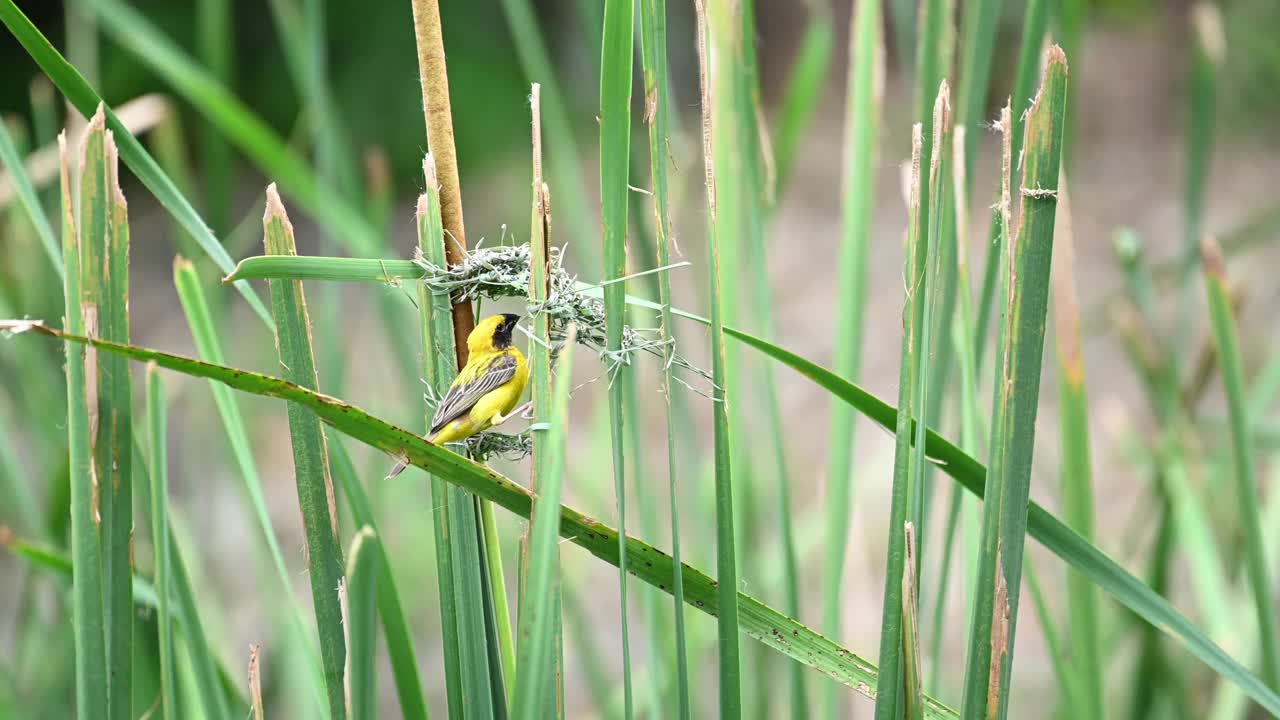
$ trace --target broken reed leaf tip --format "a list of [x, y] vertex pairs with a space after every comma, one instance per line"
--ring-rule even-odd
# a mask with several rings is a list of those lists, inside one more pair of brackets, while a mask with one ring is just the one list
[[278, 218], [285, 224], [290, 232], [292, 232], [292, 227], [281, 199], [275, 182], [271, 182], [266, 189], [266, 200], [263, 219], [264, 224], [268, 223], [271, 219]]
[[1221, 247], [1213, 236], [1205, 236], [1201, 242], [1201, 255], [1204, 272], [1208, 275], [1221, 282], [1225, 282], [1226, 277], [1225, 270], [1225, 261]]
[[1046, 74], [1052, 70], [1053, 65], [1061, 65], [1064, 74], [1068, 74], [1068, 64], [1066, 55], [1061, 46], [1055, 43], [1047, 48], [1045, 52], [1045, 70]]
[[438, 191], [439, 185], [435, 160], [432, 153], [430, 152], [424, 154], [423, 165], [424, 177], [427, 189]]
[[1214, 65], [1221, 65], [1225, 59], [1227, 50], [1227, 43], [1220, 9], [1214, 3], [1201, 1], [1194, 4], [1190, 10], [1191, 23], [1195, 36], [1206, 56]]
[[174, 256], [173, 267], [175, 273], [180, 272], [190, 271], [194, 266], [192, 261], [184, 256], [180, 254]]

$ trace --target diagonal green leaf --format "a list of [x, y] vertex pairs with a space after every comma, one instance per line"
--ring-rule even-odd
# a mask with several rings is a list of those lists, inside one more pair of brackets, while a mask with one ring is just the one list
[[[195, 239], [200, 246], [224, 272], [231, 272], [233, 261], [185, 197], [110, 109], [105, 109], [106, 125], [114, 134], [120, 157], [156, 198]], [[0, 19], [68, 100], [86, 117], [94, 113], [102, 101], [82, 75], [51, 45], [47, 39], [16, 6], [13, 0], [0, 0]], [[264, 305], [247, 283], [237, 283], [236, 287], [263, 321], [270, 326], [270, 317]]]
[[[87, 345], [143, 362], [154, 361], [160, 366], [191, 376], [211, 379], [247, 393], [277, 398], [307, 407], [340, 432], [420, 468], [525, 518], [529, 517], [533, 496], [528, 490], [492, 470], [432, 444], [411, 431], [387, 423], [342, 400], [302, 388], [286, 380], [153, 350], [74, 335], [30, 321], [5, 321], [0, 328], [14, 332], [32, 332]], [[739, 623], [744, 633], [872, 698], [876, 692], [876, 666], [796, 621], [781, 614], [747, 594], [738, 591]], [[618, 531], [567, 506], [561, 505], [559, 535], [612, 565], [618, 565]], [[668, 555], [638, 539], [626, 537], [622, 546], [629, 557], [630, 572], [642, 581], [665, 592], [674, 567]], [[685, 582], [687, 604], [714, 617], [720, 584], [686, 564], [679, 568]], [[955, 718], [955, 712], [931, 697], [926, 697], [926, 718]], [[951, 449], [981, 472], [981, 466], [940, 439], [935, 440]]]

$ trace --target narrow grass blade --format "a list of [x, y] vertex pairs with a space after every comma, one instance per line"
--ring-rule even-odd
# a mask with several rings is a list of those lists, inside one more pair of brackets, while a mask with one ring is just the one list
[[[488, 717], [493, 714], [493, 688], [489, 671], [480, 562], [479, 529], [474, 500], [461, 489], [446, 484], [443, 478], [432, 476], [432, 487], [437, 553], [437, 568], [441, 590], [442, 631], [451, 717]], [[444, 396], [457, 371], [454, 342], [457, 322], [456, 305], [451, 312], [449, 296], [434, 293], [424, 284], [419, 287], [419, 308], [421, 313], [424, 373], [426, 381], [439, 398]], [[445, 263], [444, 226], [441, 213], [441, 196], [433, 156], [428, 154], [424, 160], [426, 192], [419, 197], [417, 217], [419, 246], [426, 259], [437, 264]], [[424, 423], [430, 426], [432, 410], [428, 407]]]
[[1202, 242], [1202, 264], [1211, 320], [1226, 394], [1231, 427], [1231, 439], [1234, 474], [1246, 565], [1257, 613], [1262, 662], [1261, 676], [1273, 691], [1280, 687], [1280, 650], [1277, 646], [1277, 622], [1259, 518], [1258, 486], [1254, 453], [1250, 437], [1239, 343], [1227, 283], [1225, 263], [1220, 247], [1211, 237]]
[[[379, 615], [382, 621], [388, 656], [400, 704], [402, 717], [406, 720], [427, 720], [428, 713], [411, 632], [385, 547], [380, 541], [368, 546], [378, 559], [377, 602]], [[327, 441], [333, 473], [339, 484], [357, 525], [370, 528], [376, 537], [379, 533], [369, 498], [344, 447], [338, 439], [329, 436]]]
[[345, 594], [343, 624], [348, 652], [346, 674], [346, 703], [352, 720], [372, 720], [377, 717], [376, 656], [376, 601], [381, 562], [375, 547], [380, 544], [372, 529], [363, 525], [353, 538], [348, 555], [346, 571], [347, 584], [338, 586]]
[[554, 153], [550, 154], [546, 165], [551, 184], [557, 188], [557, 216], [567, 226], [566, 237], [581, 238], [573, 247], [581, 268], [600, 268], [601, 256], [594, 243], [586, 240], [597, 234], [594, 215], [588, 204], [588, 183], [581, 170], [575, 130], [571, 121], [571, 108], [557, 78], [551, 56], [530, 0], [502, 0], [502, 7], [515, 51], [527, 80], [538, 83], [542, 87], [543, 105], [543, 125]]
[[[1061, 476], [1065, 520], [1087, 542], [1092, 542], [1094, 534], [1092, 472], [1089, 437], [1089, 417], [1074, 265], [1075, 259], [1071, 212], [1064, 173], [1059, 183], [1060, 194], [1056, 218], [1058, 226], [1055, 233], [1056, 256], [1052, 284], [1056, 355], [1059, 381], [1059, 407], [1062, 455]], [[1096, 589], [1081, 573], [1069, 572], [1068, 580], [1071, 653], [1069, 661], [1082, 704], [1077, 706], [1077, 715], [1102, 719], [1104, 715], [1103, 660], [1099, 648], [1099, 630]]]
[[[72, 561], [80, 568], [73, 577], [72, 615], [74, 624], [76, 697], [77, 717], [82, 720], [93, 717], [108, 707], [104, 589], [99, 535], [100, 523], [97, 491], [94, 485], [86, 376], [87, 351], [82, 345], [67, 343], [66, 348], [68, 454], [69, 458]], [[61, 159], [62, 234], [64, 273], [65, 323], [70, 332], [83, 334], [87, 330], [81, 307], [82, 288], [81, 239], [73, 209], [70, 160], [64, 133], [58, 137]], [[100, 154], [97, 161], [100, 173], [103, 162]]]
[[[600, 98], [600, 176], [604, 239], [604, 281], [615, 280], [604, 288], [607, 332], [605, 362], [609, 380], [609, 406], [611, 429], [613, 470], [620, 542], [624, 541], [626, 530], [624, 428], [625, 417], [623, 374], [630, 371], [621, 353], [625, 308], [625, 286], [626, 264], [626, 236], [629, 196], [628, 177], [630, 164], [631, 104], [633, 66], [634, 4], [631, 0], [605, 0], [602, 42]], [[628, 720], [632, 717], [632, 685], [628, 618], [626, 553], [619, 546], [620, 615], [623, 691], [623, 716]]]
[[[670, 122], [666, 10], [666, 0], [641, 0], [641, 39], [655, 223], [658, 268], [671, 265], [672, 228], [669, 201], [668, 153]], [[662, 383], [667, 434], [668, 488], [673, 567], [680, 568], [681, 554], [678, 484], [679, 459], [677, 454], [675, 410], [672, 400], [673, 383], [674, 332], [671, 305], [673, 297], [669, 273], [658, 273], [658, 297], [661, 304], [662, 343], [664, 349]], [[691, 716], [686, 632], [685, 627], [682, 574], [675, 572], [672, 578], [676, 688], [676, 717], [680, 720], [688, 720]]]
[[157, 610], [158, 660], [160, 668], [160, 708], [164, 718], [177, 718], [174, 664], [173, 625], [169, 606], [171, 575], [167, 483], [167, 410], [163, 384], [156, 365], [147, 365], [147, 422], [150, 445], [151, 485], [150, 509], [152, 526], [152, 541], [155, 557], [154, 583], [158, 597]]
[[266, 720], [261, 688], [260, 656], [260, 646], [251, 644], [247, 676], [251, 707], [251, 720]]
[[[962, 36], [959, 46], [956, 127], [977, 128], [983, 123], [991, 72], [992, 60], [996, 47], [996, 31], [1000, 24], [1002, 0], [976, 0], [962, 4]], [[964, 169], [965, 182], [970, 182], [974, 175], [973, 165], [977, 157], [977, 147], [982, 133], [965, 134], [963, 145], [964, 158], [967, 165]], [[972, 187], [964, 187], [966, 195], [970, 193]]]
[[966, 717], [1006, 717], [1022, 565], [1046, 312], [1064, 118], [1067, 65], [1062, 49], [1052, 46], [1046, 53], [1044, 83], [1028, 114], [1022, 176], [1019, 186], [1021, 212], [1017, 232], [1010, 235], [1006, 256], [1008, 264], [1008, 301], [1001, 336], [998, 389], [991, 429], [991, 464], [987, 479], [978, 588], [971, 621], [963, 706]]
[[[1036, 80], [1040, 72], [1040, 61], [1048, 20], [1049, 0], [1027, 0], [1022, 35], [1014, 81], [1010, 99], [1012, 110], [1012, 121], [1009, 127], [1002, 128], [1003, 132], [1011, 134], [1011, 158], [1021, 158], [1024, 135], [1022, 131], [1027, 106], [1031, 102]], [[1002, 228], [1001, 223], [994, 220], [999, 214], [993, 211], [989, 248], [977, 312], [975, 338], [977, 342], [975, 349], [975, 366], [980, 377], [984, 366], [985, 353], [988, 345], [986, 339], [996, 295], [996, 287], [1002, 260], [1008, 255], [1001, 243], [1005, 233], [1012, 234], [1012, 228]]]
[[202, 111], [205, 117], [269, 176], [275, 178], [293, 199], [324, 226], [352, 253], [362, 255], [375, 253], [380, 244], [371, 225], [355, 207], [339, 195], [325, 193], [314, 171], [262, 120], [250, 110], [223, 85], [135, 9], [121, 0], [94, 0], [94, 7], [105, 32], [120, 40], [121, 46], [170, 83], [179, 94]]
[[[89, 421], [94, 459], [94, 482], [100, 522], [104, 600], [106, 604], [105, 634], [108, 666], [108, 717], [128, 719], [132, 717], [132, 641], [133, 621], [131, 592], [133, 512], [132, 493], [132, 398], [130, 365], [119, 358], [89, 352], [85, 362], [88, 378], [96, 378], [96, 386], [89, 387]], [[88, 124], [81, 148], [80, 214], [79, 218], [80, 244], [81, 308], [87, 334], [126, 344], [129, 340], [128, 301], [128, 230], [126, 205], [118, 183], [116, 149], [101, 107]]]
[[831, 8], [825, 0], [811, 0], [807, 5], [808, 19], [786, 85], [786, 91], [780, 107], [775, 146], [776, 178], [772, 196], [781, 196], [787, 185], [801, 141], [821, 103], [826, 88], [835, 47], [835, 24]]
[[1031, 594], [1033, 604], [1059, 688], [1062, 710], [1068, 717], [1094, 717], [1083, 714], [1082, 707], [1076, 687], [1076, 677], [1069, 672], [1070, 660], [1064, 651], [1043, 591], [1030, 556], [1024, 555], [1024, 579]]
[[0, 161], [9, 173], [8, 179], [13, 185], [51, 263], [60, 278], [64, 275], [64, 267], [59, 244], [28, 174], [24, 163], [10, 134], [7, 123], [0, 121]]
[[[533, 433], [533, 466], [530, 489], [536, 493], [548, 492], [548, 482], [560, 483], [561, 468], [556, 470], [557, 477], [552, 480], [550, 464], [564, 451], [551, 444], [556, 439], [550, 430], [557, 408], [553, 403], [551, 356], [550, 319], [547, 313], [538, 312], [533, 315], [534, 334], [530, 346], [530, 369], [534, 422], [535, 426], [547, 428]], [[560, 607], [560, 584], [557, 578], [545, 591], [553, 594], [551, 605], [533, 607], [540, 624], [531, 626], [533, 633], [549, 630], [557, 645], [537, 649], [537, 654], [528, 656], [537, 659], [538, 667], [526, 668], [524, 663], [514, 659], [508, 664], [517, 691], [511, 698], [513, 713], [518, 716], [529, 712], [556, 713], [558, 693], [542, 694], [563, 671], [561, 660], [563, 640]], [[541, 85], [533, 83], [530, 94], [532, 179], [531, 190], [529, 307], [539, 307], [547, 301], [549, 292], [550, 234], [550, 192], [543, 178]], [[531, 563], [533, 527], [529, 525], [521, 544], [519, 623], [525, 628], [525, 604]], [[535, 697], [515, 698], [523, 682], [526, 693]], [[541, 663], [549, 653], [553, 661], [544, 668]], [[559, 553], [556, 548], [553, 561], [558, 565]], [[522, 652], [527, 641], [520, 639]], [[534, 597], [529, 602], [541, 602]]]
[[[293, 593], [290, 573], [287, 569], [267, 508], [260, 475], [250, 446], [248, 429], [233, 394], [220, 384], [210, 382], [210, 389], [237, 468], [245, 485], [251, 511], [265, 543], [283, 597], [288, 599], [286, 614], [297, 638], [308, 638], [298, 601]], [[223, 352], [207, 301], [192, 263], [180, 256], [174, 260], [174, 284], [188, 322], [199, 356], [213, 363], [225, 362]], [[305, 677], [314, 680], [312, 687], [319, 701], [323, 696], [320, 660], [313, 645], [308, 643], [304, 646], [314, 663]]]
[[[732, 83], [735, 73], [733, 9], [725, 2], [717, 2], [713, 16], [717, 22], [710, 28], [704, 0], [695, 0], [702, 108], [702, 142], [708, 213], [708, 257], [711, 318], [710, 327], [712, 360], [717, 573], [717, 608], [719, 664], [720, 717], [734, 720], [741, 715], [739, 640], [740, 607], [738, 598], [730, 435], [727, 402], [727, 375], [722, 301], [720, 247], [733, 242], [719, 223], [718, 211], [717, 160], [729, 152], [724, 133], [733, 124], [733, 99]], [[732, 292], [727, 303], [733, 305]], [[716, 63], [713, 75], [712, 60]]]
[[525, 586], [521, 595], [518, 667], [513, 715], [518, 720], [545, 717], [547, 708], [554, 706], [558, 684], [555, 679], [555, 667], [558, 661], [554, 640], [560, 626], [556, 596], [560, 580], [558, 540], [559, 509], [563, 482], [568, 416], [568, 401], [572, 385], [573, 334], [570, 330], [569, 339], [559, 357], [557, 378], [552, 407], [538, 420], [549, 424], [543, 444], [544, 456], [538, 463], [540, 474], [537, 497], [531, 508], [529, 556]]
[[[346, 650], [342, 630], [342, 615], [336, 592], [343, 577], [342, 553], [338, 543], [337, 513], [325, 439], [318, 418], [309, 410], [290, 406], [289, 424], [293, 450], [294, 470], [307, 547], [307, 559], [330, 716], [335, 720], [346, 717], [343, 676]], [[318, 384], [312, 347], [311, 326], [301, 282], [277, 280], [270, 282], [273, 314], [276, 323], [279, 360], [287, 380], [314, 391]], [[266, 208], [263, 221], [266, 253], [278, 255], [296, 255], [293, 229], [273, 183], [267, 189]]]
[[[231, 272], [233, 261], [188, 201], [111, 110], [106, 109], [106, 126], [113, 131], [120, 157], [163, 206], [177, 219], [215, 263], [225, 272]], [[59, 53], [11, 0], [0, 0], [0, 19], [70, 102], [85, 116], [91, 115], [102, 102], [85, 78]], [[270, 326], [270, 316], [262, 302], [247, 283], [237, 283], [236, 288], [265, 323]]]
[[[442, 478], [450, 484], [488, 500], [520, 516], [528, 518], [534, 496], [526, 488], [484, 466], [428, 442], [416, 433], [387, 423], [342, 400], [303, 388], [287, 380], [153, 350], [70, 334], [32, 321], [5, 321], [0, 328], [13, 332], [33, 332], [115, 353], [142, 362], [155, 361], [159, 366], [191, 376], [213, 380], [247, 393], [284, 400], [304, 406], [340, 432]], [[781, 614], [751, 596], [737, 592], [742, 632], [870, 697], [875, 695], [876, 666], [796, 621]], [[620, 547], [617, 530], [562, 504], [559, 525], [560, 536], [616, 567]], [[635, 538], [627, 537], [622, 545], [629, 558], [630, 572], [645, 583], [669, 593], [667, 583], [675, 569], [669, 555]], [[686, 604], [711, 615], [716, 615], [723, 585], [686, 564], [680, 568], [686, 590]], [[983, 474], [981, 466], [932, 433], [931, 444], [946, 449], [967, 464], [967, 473]], [[926, 718], [954, 718], [956, 712], [930, 697], [925, 697]], [[892, 415], [893, 409], [884, 405], [884, 410]]]
[[[860, 374], [867, 284], [867, 267], [874, 207], [876, 155], [884, 89], [884, 46], [880, 2], [861, 2], [855, 8], [852, 18], [848, 79], [846, 91], [841, 211], [842, 225], [838, 305], [834, 367], [841, 377], [856, 379]], [[851, 477], [855, 422], [853, 409], [846, 403], [832, 399], [827, 464], [828, 491], [826, 520], [828, 541], [825, 545], [822, 599], [824, 631], [834, 638], [841, 637], [842, 581], [849, 537], [852, 490]], [[824, 713], [831, 720], [841, 715], [834, 685], [824, 687]]]
[[903, 681], [904, 688], [902, 713], [905, 720], [915, 720], [924, 716], [923, 690], [920, 657], [920, 645], [918, 631], [918, 598], [916, 588], [916, 579], [919, 575], [916, 560], [914, 527], [908, 520], [904, 529], [904, 565], [901, 577], [902, 653]]
[[906, 282], [899, 382], [898, 411], [894, 431], [895, 443], [890, 506], [886, 574], [883, 594], [879, 662], [882, 674], [895, 690], [877, 695], [875, 709], [876, 720], [897, 718], [902, 712], [903, 697], [897, 688], [903, 684], [902, 592], [905, 555], [905, 536], [903, 530], [908, 524], [914, 454], [912, 450], [913, 432], [913, 405], [916, 387], [914, 368], [919, 361], [919, 311], [923, 311], [925, 274], [923, 268], [928, 240], [922, 235], [920, 206], [922, 135], [922, 126], [917, 122], [912, 128], [912, 145], [908, 207], [909, 220], [904, 265]]
[[[230, 230], [232, 193], [235, 186], [233, 160], [230, 146], [215, 124], [204, 117], [199, 125], [199, 146], [203, 184], [203, 196], [212, 228], [221, 235]], [[212, 77], [221, 83], [230, 85], [234, 78], [235, 42], [237, 36], [232, 33], [233, 21], [233, 3], [228, 0], [198, 0], [195, 4], [196, 48], [200, 61]]]

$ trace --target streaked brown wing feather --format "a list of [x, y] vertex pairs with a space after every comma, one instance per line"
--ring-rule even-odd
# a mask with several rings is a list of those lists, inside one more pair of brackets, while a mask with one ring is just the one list
[[492, 360], [486, 369], [476, 378], [470, 382], [451, 386], [445, 397], [437, 407], [432, 423], [431, 433], [437, 432], [445, 425], [467, 412], [484, 396], [512, 379], [516, 373], [517, 365], [515, 358], [509, 354], [503, 354]]

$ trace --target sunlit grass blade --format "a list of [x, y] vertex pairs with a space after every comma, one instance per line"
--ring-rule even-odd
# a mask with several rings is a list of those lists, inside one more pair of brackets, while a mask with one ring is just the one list
[[[268, 513], [261, 479], [249, 440], [249, 433], [235, 396], [219, 383], [210, 383], [210, 389], [237, 469], [245, 486], [251, 512], [265, 543], [283, 598], [289, 598], [282, 611], [290, 619], [291, 629], [304, 645], [314, 663], [303, 677], [313, 680], [313, 689], [319, 702], [323, 697], [321, 666], [314, 646], [306, 641], [309, 636], [302, 618], [300, 605], [292, 590], [291, 576], [286, 567], [273, 524]], [[191, 262], [178, 256], [174, 262], [174, 284], [200, 357], [215, 363], [225, 362], [221, 344], [198, 276]]]
[[[702, 144], [706, 187], [711, 351], [712, 355], [716, 545], [717, 564], [717, 610], [719, 667], [720, 717], [734, 720], [741, 715], [739, 640], [740, 607], [738, 598], [730, 435], [727, 402], [727, 375], [722, 302], [720, 247], [736, 242], [721, 224], [717, 206], [719, 192], [717, 172], [730, 152], [725, 133], [733, 126], [735, 61], [735, 15], [728, 3], [718, 0], [709, 19], [704, 0], [696, 0], [702, 115]], [[732, 291], [727, 304], [733, 305]]]
[[[225, 272], [231, 272], [233, 265], [231, 258], [188, 201], [110, 109], [106, 109], [106, 125], [114, 133], [120, 157], [163, 206], [177, 219], [215, 263]], [[0, 0], [0, 19], [70, 102], [85, 116], [92, 114], [102, 102], [85, 78], [58, 52], [11, 0]], [[270, 325], [270, 317], [264, 305], [247, 283], [237, 283], [236, 287], [266, 324]]]
[[348, 713], [353, 720], [372, 720], [377, 717], [376, 656], [376, 598], [381, 562], [374, 548], [380, 542], [371, 528], [363, 525], [354, 537], [348, 553], [345, 586], [340, 579], [339, 586], [345, 594], [345, 604], [343, 618], [347, 649], [346, 688], [346, 701]]
[[1259, 516], [1257, 471], [1249, 429], [1250, 419], [1247, 410], [1238, 335], [1232, 311], [1224, 258], [1218, 245], [1211, 237], [1202, 242], [1202, 264], [1212, 326], [1226, 395], [1231, 426], [1231, 442], [1236, 494], [1239, 508], [1238, 520], [1242, 525], [1245, 562], [1257, 611], [1257, 631], [1262, 653], [1261, 676], [1273, 691], [1280, 687], [1280, 650], [1277, 646], [1277, 623]]
[[808, 18], [786, 85], [786, 93], [780, 106], [775, 145], [776, 178], [772, 196], [780, 196], [787, 186], [801, 141], [821, 103], [834, 53], [835, 41], [835, 24], [831, 8], [826, 0], [811, 0], [807, 5]]
[[[599, 114], [600, 136], [600, 186], [604, 234], [604, 281], [615, 280], [626, 276], [626, 236], [629, 198], [628, 177], [630, 162], [631, 107], [633, 63], [634, 3], [628, 0], [604, 0]], [[626, 537], [624, 426], [626, 416], [623, 374], [629, 372], [628, 360], [621, 355], [625, 306], [625, 280], [619, 280], [604, 287], [607, 335], [604, 360], [609, 378], [609, 406], [611, 429], [613, 471], [620, 543]], [[619, 546], [620, 617], [623, 691], [623, 716], [628, 720], [632, 717], [632, 680], [628, 618], [626, 552]]]
[[[108, 717], [126, 719], [132, 717], [133, 627], [131, 590], [133, 514], [132, 489], [132, 397], [130, 365], [119, 358], [87, 352], [86, 374], [97, 383], [89, 387], [89, 421], [94, 460], [94, 480], [98, 513], [106, 620], [105, 631], [108, 667]], [[116, 147], [100, 107], [87, 127], [81, 147], [80, 213], [79, 217], [81, 294], [81, 307], [87, 334], [125, 344], [129, 343], [128, 296], [129, 237], [126, 205], [118, 183]]]
[[[490, 501], [522, 517], [529, 517], [533, 496], [527, 489], [482, 465], [430, 443], [416, 433], [385, 422], [344, 401], [302, 388], [284, 379], [153, 350], [74, 335], [31, 321], [4, 321], [0, 328], [16, 333], [29, 332], [84, 344], [142, 362], [154, 361], [160, 366], [194, 377], [210, 379], [247, 393], [274, 398], [305, 406], [338, 431], [437, 476], [452, 485]], [[876, 670], [873, 664], [745, 593], [736, 592], [743, 633], [871, 697], [875, 694]], [[620, 546], [629, 555], [628, 570], [640, 580], [665, 592], [674, 567], [668, 555], [632, 536], [619, 543], [617, 530], [564, 505], [560, 506], [559, 536], [617, 567]], [[686, 589], [686, 604], [714, 616], [723, 584], [686, 564], [680, 568]], [[931, 433], [931, 444], [947, 449], [973, 473], [981, 474], [981, 466]], [[955, 712], [931, 697], [925, 697], [926, 718], [955, 718]], [[1280, 708], [1280, 699], [1271, 694], [1267, 700]], [[893, 409], [884, 405], [884, 411], [892, 415]]]
[[1067, 63], [1061, 49], [1053, 46], [1046, 52], [1044, 82], [1028, 114], [1022, 176], [1018, 184], [1021, 210], [1016, 233], [1010, 234], [1006, 257], [1008, 264], [1008, 300], [999, 349], [999, 379], [991, 430], [991, 460], [986, 485], [981, 556], [975, 601], [970, 626], [963, 707], [965, 716], [1003, 718], [1007, 714], [1014, 638], [1021, 576], [1042, 355], [1064, 118]]
[[[346, 650], [343, 635], [341, 610], [336, 591], [343, 577], [342, 551], [338, 543], [337, 512], [325, 438], [318, 418], [307, 409], [290, 406], [289, 424], [293, 450], [294, 471], [304, 528], [314, 611], [318, 633], [330, 715], [335, 720], [346, 717], [343, 676]], [[301, 281], [270, 281], [273, 314], [277, 329], [276, 342], [280, 364], [288, 381], [316, 391], [318, 383], [312, 346], [311, 325]], [[273, 183], [266, 189], [267, 201], [263, 222], [266, 254], [296, 255], [293, 229]]]
[[12, 183], [32, 225], [35, 229], [50, 262], [61, 278], [64, 273], [63, 261], [59, 244], [44, 209], [28, 175], [25, 164], [16, 147], [5, 122], [0, 122], [0, 162], [8, 172], [8, 181]]
[[[104, 594], [99, 535], [98, 500], [93, 478], [86, 372], [87, 351], [82, 345], [68, 343], [66, 347], [67, 427], [70, 482], [71, 546], [73, 563], [79, 568], [73, 578], [72, 610], [75, 644], [75, 677], [77, 717], [85, 720], [108, 708]], [[61, 159], [62, 234], [64, 273], [65, 323], [70, 332], [84, 334], [87, 326], [81, 310], [82, 285], [81, 240], [73, 207], [71, 184], [71, 161], [64, 134], [59, 136]], [[102, 173], [103, 158], [100, 153], [96, 161]]]
[[151, 487], [150, 507], [152, 530], [152, 541], [155, 559], [154, 583], [158, 597], [157, 610], [158, 661], [160, 666], [160, 709], [166, 719], [176, 717], [173, 628], [169, 605], [171, 576], [167, 482], [168, 473], [167, 436], [167, 408], [163, 384], [156, 365], [148, 365], [146, 389], [147, 403], [147, 425], [150, 444]]
[[[442, 635], [451, 718], [474, 713], [486, 718], [493, 714], [491, 677], [489, 671], [480, 562], [479, 527], [475, 503], [469, 494], [432, 475], [432, 495], [437, 553], [437, 569], [441, 591]], [[456, 315], [450, 308], [450, 298], [444, 294], [435, 294], [423, 283], [418, 293], [422, 327], [422, 348], [425, 379], [437, 397], [443, 397], [457, 372], [455, 347]], [[432, 263], [444, 264], [446, 255], [440, 190], [433, 155], [427, 155], [424, 161], [425, 193], [419, 197], [417, 212], [419, 246], [425, 258]], [[424, 422], [430, 427], [432, 410], [428, 407]]]
[[[427, 720], [428, 712], [417, 661], [412, 634], [394, 578], [384, 543], [378, 542], [368, 546], [378, 559], [377, 602], [379, 615], [382, 621], [389, 660], [403, 717], [407, 720]], [[361, 527], [369, 527], [376, 537], [379, 533], [370, 500], [345, 449], [337, 439], [329, 435], [327, 439], [333, 474], [341, 487], [342, 495], [347, 501], [356, 524]]]
[[[842, 320], [837, 324], [834, 367], [841, 377], [857, 379], [860, 375], [867, 282], [867, 267], [874, 206], [876, 157], [884, 88], [884, 46], [879, 2], [860, 2], [855, 8], [852, 21], [845, 109], [841, 213], [842, 231], [837, 316]], [[851, 472], [855, 422], [853, 409], [846, 403], [832, 399], [827, 464], [828, 491], [822, 597], [824, 631], [834, 638], [841, 638], [842, 580], [849, 539], [852, 489]], [[841, 715], [835, 686], [825, 683], [823, 713], [831, 720]]]
[[[658, 268], [671, 264], [672, 229], [669, 201], [668, 152], [670, 121], [666, 10], [666, 0], [641, 0], [641, 37], [654, 210]], [[662, 341], [664, 350], [662, 383], [666, 419], [668, 489], [673, 566], [679, 568], [681, 561], [678, 482], [679, 459], [677, 455], [675, 409], [672, 398], [673, 386], [672, 361], [674, 354], [674, 331], [671, 304], [673, 300], [670, 276], [664, 272], [658, 274], [658, 297], [661, 304]], [[676, 691], [676, 717], [680, 720], [688, 720], [691, 714], [682, 576], [677, 571], [672, 578]]]
[[[1092, 542], [1094, 535], [1092, 468], [1090, 445], [1088, 401], [1085, 384], [1085, 372], [1075, 276], [1075, 255], [1071, 210], [1064, 173], [1060, 179], [1055, 238], [1056, 256], [1052, 285], [1056, 356], [1058, 368], [1062, 458], [1061, 477], [1065, 520], [1084, 540]], [[1071, 652], [1069, 664], [1074, 671], [1074, 680], [1083, 704], [1077, 707], [1077, 715], [1102, 719], [1104, 715], [1103, 662], [1099, 647], [1099, 630], [1096, 590], [1087, 579], [1077, 572], [1070, 572], [1067, 578], [1069, 601]]]
[[[558, 513], [563, 482], [568, 416], [568, 401], [572, 384], [571, 375], [573, 348], [571, 331], [570, 339], [559, 356], [555, 392], [541, 392], [543, 400], [551, 398], [553, 405], [537, 420], [548, 424], [547, 429], [538, 431], [547, 435], [542, 444], [544, 455], [538, 462], [539, 474], [538, 494], [531, 508], [529, 556], [526, 581], [521, 596], [518, 667], [513, 715], [517, 719], [546, 717], [547, 708], [555, 706], [557, 684], [554, 671], [558, 660], [554, 640], [560, 626], [558, 614], [559, 556], [557, 530], [560, 518]], [[550, 375], [550, 367], [543, 369]]]

